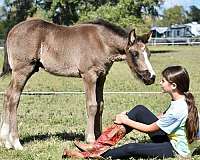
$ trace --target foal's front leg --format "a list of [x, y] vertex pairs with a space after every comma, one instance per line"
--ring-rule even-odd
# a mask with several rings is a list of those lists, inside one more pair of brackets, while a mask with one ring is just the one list
[[90, 71], [83, 75], [82, 76], [84, 84], [86, 99], [87, 114], [88, 118], [87, 121], [86, 136], [85, 136], [87, 144], [88, 143], [94, 143], [95, 141], [94, 127], [95, 123], [95, 117], [97, 110], [96, 93], [96, 84], [97, 76], [95, 72], [94, 71]]

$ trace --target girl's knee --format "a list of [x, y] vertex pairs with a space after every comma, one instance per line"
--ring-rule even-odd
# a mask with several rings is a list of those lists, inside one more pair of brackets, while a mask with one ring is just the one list
[[137, 117], [146, 113], [148, 109], [144, 106], [142, 105], [136, 105], [133, 109], [129, 111], [127, 115], [130, 119], [135, 120], [137, 119]]
[[145, 106], [141, 105], [136, 105], [133, 109], [128, 112], [130, 112], [134, 113], [132, 112], [136, 113], [141, 112], [145, 110], [147, 110], [147, 108]]
[[134, 107], [135, 109], [136, 110], [142, 111], [148, 109], [143, 105], [137, 105]]

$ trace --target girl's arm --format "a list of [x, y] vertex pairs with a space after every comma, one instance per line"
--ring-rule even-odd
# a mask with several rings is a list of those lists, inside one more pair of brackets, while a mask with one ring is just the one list
[[154, 132], [159, 130], [161, 129], [157, 126], [156, 122], [153, 123], [148, 125], [146, 124], [134, 121], [128, 118], [128, 117], [124, 112], [122, 113], [117, 115], [116, 118], [115, 123], [120, 124], [124, 124], [130, 127], [140, 131], [143, 132]]

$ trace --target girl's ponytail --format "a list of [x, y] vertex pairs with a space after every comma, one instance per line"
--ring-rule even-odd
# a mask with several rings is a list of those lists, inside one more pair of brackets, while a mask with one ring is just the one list
[[188, 92], [186, 94], [185, 92], [186, 101], [188, 105], [188, 116], [186, 122], [186, 129], [187, 137], [189, 144], [190, 144], [196, 139], [199, 127], [199, 120], [197, 106], [196, 108], [195, 104], [194, 95], [193, 97], [192, 93]]

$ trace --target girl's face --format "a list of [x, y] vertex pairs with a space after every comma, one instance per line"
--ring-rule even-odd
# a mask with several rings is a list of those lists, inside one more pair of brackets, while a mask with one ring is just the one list
[[172, 93], [172, 92], [174, 88], [174, 83], [171, 83], [167, 81], [163, 76], [160, 82], [161, 87], [164, 93]]

